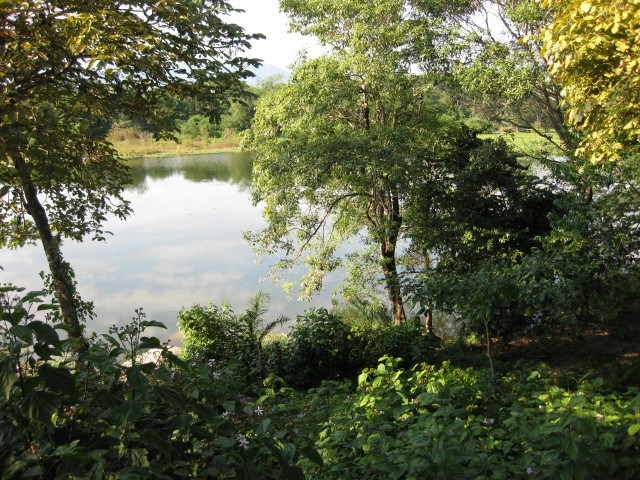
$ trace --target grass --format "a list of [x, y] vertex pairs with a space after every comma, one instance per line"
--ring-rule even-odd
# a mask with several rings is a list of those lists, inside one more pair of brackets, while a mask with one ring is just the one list
[[[513, 147], [515, 151], [527, 156], [538, 156], [542, 153], [554, 155], [561, 155], [562, 153], [553, 143], [532, 131], [524, 132], [502, 132], [480, 135], [481, 138], [493, 139], [502, 138]], [[559, 143], [559, 137], [550, 131], [543, 132], [549, 135], [555, 142]]]
[[128, 128], [114, 128], [110, 133], [108, 138], [120, 155], [127, 158], [142, 157], [158, 157], [191, 154], [218, 153], [223, 152], [238, 151], [240, 147], [240, 138], [237, 134], [230, 132], [219, 138], [201, 139], [181, 138], [180, 143], [170, 140], [154, 140], [149, 132], [143, 132]]

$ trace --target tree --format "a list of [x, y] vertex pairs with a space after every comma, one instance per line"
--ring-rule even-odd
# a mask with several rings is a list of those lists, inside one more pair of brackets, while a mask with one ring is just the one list
[[[254, 187], [254, 202], [263, 202], [267, 228], [249, 237], [261, 253], [283, 253], [279, 268], [289, 268], [303, 256], [310, 272], [303, 281], [302, 295], [310, 294], [321, 286], [323, 274], [339, 265], [335, 254], [339, 246], [348, 238], [364, 233], [364, 241], [377, 246], [381, 266], [395, 324], [401, 323], [406, 318], [396, 261], [398, 242], [403, 234], [405, 190], [416, 173], [426, 168], [433, 144], [443, 121], [426, 106], [431, 88], [430, 76], [412, 71], [416, 61], [425, 58], [426, 43], [436, 44], [447, 31], [446, 10], [437, 2], [417, 2], [398, 0], [377, 0], [372, 2], [321, 0], [310, 2], [288, 0], [280, 2], [283, 10], [291, 15], [293, 27], [304, 33], [317, 35], [321, 42], [333, 49], [333, 53], [297, 65], [289, 84], [259, 103], [254, 123], [252, 144], [257, 150]], [[450, 2], [450, 8], [463, 8], [455, 2]]]
[[[478, 3], [474, 16], [459, 17], [463, 34], [453, 49], [453, 72], [464, 102], [470, 102], [486, 116], [517, 128], [532, 129], [568, 155], [572, 154], [576, 144], [575, 132], [565, 126], [564, 119], [565, 110], [561, 104], [561, 88], [548, 77], [546, 61], [542, 55], [538, 34], [552, 19], [549, 11], [541, 7], [536, 0], [486, 0]], [[550, 128], [557, 135], [557, 139], [545, 131]]]
[[0, 6], [0, 111], [0, 245], [16, 247], [39, 239], [44, 248], [63, 319], [71, 337], [80, 338], [83, 330], [71, 268], [64, 261], [60, 248], [62, 237], [80, 241], [88, 235], [95, 239], [104, 239], [103, 221], [110, 213], [124, 219], [130, 208], [121, 195], [127, 172], [106, 140], [109, 123], [122, 115], [144, 117], [157, 135], [165, 135], [176, 126], [165, 115], [162, 100], [169, 94], [200, 99], [213, 117], [226, 104], [227, 98], [243, 91], [242, 79], [251, 76], [246, 67], [258, 62], [234, 55], [249, 46], [250, 38], [238, 26], [224, 23], [223, 15], [233, 10], [228, 3], [219, 0], [179, 1], [134, 0], [126, 2], [111, 0], [73, 0], [62, 2], [52, 0], [4, 1]]
[[255, 87], [249, 87], [246, 95], [242, 99], [238, 99], [232, 102], [228, 111], [221, 119], [221, 127], [224, 129], [230, 129], [236, 132], [244, 132], [250, 128], [254, 117], [257, 103], [260, 98], [276, 90], [285, 82], [281, 75], [274, 75], [260, 80]]
[[553, 11], [554, 20], [543, 32], [544, 55], [549, 64], [549, 73], [563, 89], [564, 97], [568, 107], [567, 118], [568, 123], [577, 127], [585, 135], [577, 151], [577, 155], [584, 155], [594, 162], [611, 161], [639, 153], [640, 125], [640, 46], [638, 39], [640, 32], [640, 4], [636, 1], [611, 0], [567, 1], [544, 0], [542, 4]]

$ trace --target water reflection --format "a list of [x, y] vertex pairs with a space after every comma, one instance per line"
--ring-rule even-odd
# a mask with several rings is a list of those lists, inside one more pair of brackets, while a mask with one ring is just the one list
[[[282, 314], [292, 317], [310, 307], [310, 303], [300, 303], [287, 297], [278, 286], [269, 281], [259, 282], [267, 274], [268, 264], [256, 266], [249, 245], [243, 240], [243, 231], [259, 229], [263, 224], [259, 210], [251, 204], [248, 191], [251, 181], [251, 155], [243, 153], [137, 160], [130, 162], [133, 181], [125, 193], [135, 212], [125, 223], [111, 218], [105, 225], [114, 235], [105, 242], [63, 243], [63, 253], [75, 270], [79, 290], [84, 299], [94, 301], [98, 319], [87, 326], [92, 331], [105, 332], [110, 324], [123, 324], [131, 320], [134, 309], [142, 306], [150, 319], [162, 321], [169, 326], [168, 332], [156, 332], [163, 338], [172, 338], [179, 342], [176, 321], [178, 311], [195, 303], [226, 302], [241, 311], [258, 289], [266, 291], [272, 299], [268, 315], [276, 316]], [[38, 273], [47, 269], [41, 246], [12, 251], [0, 250], [0, 280], [37, 290], [41, 285]], [[326, 295], [313, 300], [313, 306], [330, 306], [330, 297]], [[336, 284], [329, 279], [329, 287]]]
[[128, 188], [142, 193], [148, 188], [146, 179], [161, 180], [177, 175], [193, 182], [204, 182], [217, 181], [235, 185], [243, 192], [251, 186], [252, 154], [245, 152], [229, 153], [198, 155], [158, 158], [127, 160], [131, 176], [131, 184]]

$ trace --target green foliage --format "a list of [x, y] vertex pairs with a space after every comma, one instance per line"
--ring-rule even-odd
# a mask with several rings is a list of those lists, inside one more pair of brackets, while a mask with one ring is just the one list
[[[0, 437], [3, 447], [0, 453], [0, 479], [43, 478], [145, 478], [154, 479], [207, 478], [304, 478], [301, 468], [297, 464], [302, 455], [318, 457], [311, 449], [297, 450], [295, 446], [280, 439], [284, 436], [270, 428], [271, 421], [260, 406], [235, 400], [223, 380], [207, 365], [194, 365], [176, 356], [155, 338], [142, 336], [145, 327], [160, 326], [157, 322], [149, 321], [139, 312], [131, 325], [113, 329], [100, 340], [93, 339], [88, 349], [77, 357], [67, 353], [68, 341], [57, 336], [60, 326], [36, 319], [38, 314], [49, 312], [56, 307], [40, 303], [40, 291], [21, 295], [22, 289], [4, 285], [0, 291]], [[158, 361], [143, 361], [140, 355], [150, 348], [158, 349]]]
[[353, 348], [349, 327], [336, 316], [329, 313], [325, 308], [310, 309], [296, 318], [289, 335], [290, 339], [284, 352], [285, 370], [284, 378], [293, 386], [306, 387], [319, 384], [321, 380], [345, 377], [352, 374], [349, 351]]
[[[308, 273], [301, 282], [300, 296], [305, 297], [320, 289], [324, 274], [341, 265], [338, 247], [348, 239], [360, 235], [378, 248], [376, 261], [391, 302], [393, 321], [399, 325], [406, 319], [396, 263], [396, 249], [400, 238], [405, 234], [406, 204], [412, 201], [410, 185], [432, 168], [430, 160], [437, 153], [432, 145], [442, 146], [440, 129], [451, 120], [443, 111], [434, 87], [435, 77], [431, 72], [438, 70], [437, 46], [449, 34], [449, 14], [465, 13], [471, 2], [410, 2], [403, 0], [377, 0], [370, 2], [321, 0], [310, 2], [282, 1], [282, 10], [291, 15], [293, 29], [315, 35], [332, 50], [324, 56], [310, 60], [303, 59], [296, 67], [289, 84], [260, 101], [250, 136], [250, 145], [257, 150], [253, 191], [255, 203], [263, 202], [267, 228], [248, 236], [259, 254], [280, 253], [282, 260], [275, 266], [277, 271], [290, 269], [300, 261], [308, 267]], [[427, 63], [423, 72], [413, 72], [411, 68], [418, 63]]]
[[494, 130], [494, 125], [491, 121], [478, 117], [471, 117], [463, 121], [470, 129], [479, 133], [484, 134], [492, 133]]
[[43, 2], [3, 2], [0, 6], [3, 68], [0, 77], [0, 245], [15, 247], [39, 240], [43, 246], [64, 320], [71, 336], [82, 337], [81, 319], [74, 301], [76, 293], [69, 270], [65, 267], [60, 247], [62, 237], [79, 241], [87, 237], [103, 241], [107, 233], [102, 226], [109, 214], [122, 219], [130, 214], [129, 205], [122, 194], [129, 173], [106, 138], [110, 125], [123, 117], [145, 117], [149, 129], [159, 136], [170, 136], [176, 129], [175, 116], [167, 116], [166, 101], [168, 97], [190, 97], [207, 105], [207, 115], [215, 118], [231, 98], [244, 91], [242, 80], [252, 75], [247, 67], [257, 65], [258, 61], [231, 54], [249, 48], [248, 40], [262, 36], [245, 34], [241, 28], [223, 21], [224, 15], [234, 10], [222, 0], [203, 0], [190, 2], [133, 0], [124, 4], [114, 0]]
[[200, 361], [212, 360], [226, 362], [234, 358], [239, 349], [241, 332], [236, 316], [229, 305], [218, 306], [210, 304], [206, 306], [195, 305], [186, 310], [182, 310], [178, 316], [178, 327], [184, 336], [183, 343], [183, 349], [187, 357]]
[[211, 304], [205, 307], [196, 305], [179, 313], [179, 327], [184, 335], [183, 346], [185, 355], [195, 361], [208, 364], [220, 370], [227, 368], [231, 370], [247, 388], [252, 388], [260, 383], [266, 375], [266, 360], [263, 351], [263, 343], [266, 337], [278, 326], [287, 322], [288, 318], [282, 316], [272, 321], [267, 322], [264, 317], [266, 313], [269, 299], [267, 294], [260, 292], [253, 297], [244, 313], [236, 314], [229, 305], [218, 306]]
[[207, 140], [210, 138], [220, 137], [222, 133], [218, 125], [212, 123], [210, 119], [202, 115], [195, 115], [180, 124], [180, 132], [182, 136], [193, 139], [198, 139]]
[[[478, 3], [476, 14], [460, 20], [464, 26], [458, 39], [452, 43], [449, 52], [452, 65], [452, 74], [458, 96], [477, 115], [515, 127], [529, 129], [556, 146], [560, 150], [571, 156], [576, 134], [563, 123], [564, 110], [560, 103], [561, 88], [549, 78], [536, 36], [551, 20], [550, 12], [534, 0], [517, 0], [511, 1], [491, 0]], [[549, 135], [545, 129], [552, 129], [556, 135]], [[532, 156], [537, 157], [537, 153], [531, 152]]]
[[417, 322], [408, 322], [398, 326], [368, 326], [362, 327], [352, 326], [351, 331], [352, 340], [351, 355], [351, 361], [354, 366], [354, 370], [358, 370], [376, 365], [379, 359], [385, 355], [403, 360], [405, 365], [413, 365], [433, 358], [437, 347], [437, 341], [432, 337], [427, 335]]
[[325, 467], [313, 472], [314, 478], [343, 479], [364, 476], [375, 479], [462, 478], [586, 478], [590, 475], [603, 478], [634, 478], [640, 472], [638, 429], [637, 425], [640, 394], [637, 389], [618, 395], [602, 395], [598, 390], [598, 383], [582, 383], [577, 391], [568, 392], [553, 385], [545, 375], [538, 372], [515, 372], [501, 379], [495, 388], [485, 378], [471, 370], [456, 369], [445, 363], [439, 368], [421, 364], [410, 371], [398, 369], [398, 361], [385, 356], [377, 368], [365, 370], [360, 377], [355, 396], [345, 397], [342, 405], [331, 405], [325, 415], [332, 417], [319, 427], [317, 440]]
[[312, 309], [299, 316], [291, 327], [288, 340], [278, 346], [282, 358], [281, 369], [278, 373], [292, 386], [298, 388], [316, 386], [325, 380], [346, 379], [354, 379], [362, 368], [374, 366], [381, 356], [390, 355], [401, 357], [410, 365], [427, 359], [433, 356], [436, 346], [435, 340], [431, 337], [424, 335], [419, 326], [408, 322], [400, 326], [390, 325], [369, 325], [363, 322], [349, 326], [336, 315], [328, 312], [324, 309]]

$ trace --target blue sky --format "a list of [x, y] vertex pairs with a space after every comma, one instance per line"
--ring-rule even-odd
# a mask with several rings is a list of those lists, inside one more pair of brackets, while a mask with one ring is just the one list
[[240, 25], [249, 33], [261, 33], [267, 36], [266, 40], [254, 42], [250, 55], [254, 57], [262, 59], [265, 64], [270, 64], [289, 71], [289, 66], [293, 63], [299, 51], [307, 49], [312, 53], [319, 50], [317, 43], [312, 39], [298, 34], [288, 33], [288, 26], [287, 17], [279, 11], [278, 0], [230, 0], [231, 5], [235, 8], [245, 10], [245, 13], [236, 14], [231, 17], [231, 21]]

